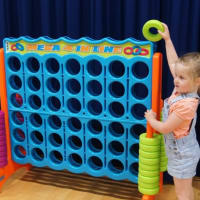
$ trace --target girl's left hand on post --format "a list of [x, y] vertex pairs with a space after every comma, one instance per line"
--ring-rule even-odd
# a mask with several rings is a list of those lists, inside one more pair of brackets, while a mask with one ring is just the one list
[[156, 114], [157, 113], [153, 112], [153, 110], [148, 110], [144, 113], [146, 114], [144, 115], [147, 121], [148, 121], [153, 118], [154, 119], [156, 119]]

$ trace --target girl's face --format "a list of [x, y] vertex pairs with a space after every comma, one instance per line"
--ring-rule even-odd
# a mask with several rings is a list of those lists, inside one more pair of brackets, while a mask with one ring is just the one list
[[174, 84], [176, 91], [177, 92], [181, 94], [193, 92], [197, 92], [198, 86], [198, 85], [195, 80], [193, 76], [191, 68], [180, 63], [177, 63], [175, 69], [175, 73]]

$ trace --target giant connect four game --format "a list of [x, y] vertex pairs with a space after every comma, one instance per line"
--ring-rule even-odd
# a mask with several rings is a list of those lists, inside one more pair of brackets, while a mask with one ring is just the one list
[[149, 41], [139, 41], [132, 38], [121, 41], [105, 38], [101, 40], [95, 40], [88, 38], [83, 38], [76, 40], [65, 37], [54, 39], [43, 37], [36, 39], [28, 37], [5, 38], [4, 47], [7, 93], [12, 159], [19, 164], [29, 164], [39, 167], [47, 166], [56, 170], [68, 170], [74, 173], [85, 173], [95, 176], [106, 176], [116, 180], [128, 179], [137, 184], [139, 144], [139, 134], [146, 132], [146, 121], [144, 117], [144, 112], [152, 107], [152, 73], [153, 43]]

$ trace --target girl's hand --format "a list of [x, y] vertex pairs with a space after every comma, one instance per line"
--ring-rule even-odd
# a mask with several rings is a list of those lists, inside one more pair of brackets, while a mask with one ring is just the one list
[[162, 25], [163, 25], [165, 30], [163, 31], [165, 32], [161, 32], [159, 29], [158, 32], [166, 42], [169, 38], [170, 40], [170, 35], [168, 27], [165, 23], [162, 23]]
[[150, 119], [156, 119], [156, 113], [151, 110], [147, 110], [145, 113], [145, 117], [147, 121], [150, 121]]

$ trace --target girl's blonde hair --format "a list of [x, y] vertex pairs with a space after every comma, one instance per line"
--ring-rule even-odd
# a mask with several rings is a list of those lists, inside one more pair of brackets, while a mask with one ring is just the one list
[[[193, 76], [193, 78], [200, 78], [200, 53], [198, 52], [193, 52], [185, 54], [183, 56], [179, 57], [178, 62], [179, 62], [185, 65], [186, 66], [187, 66], [191, 67], [191, 71]], [[198, 89], [198, 94], [200, 97], [200, 86]]]

